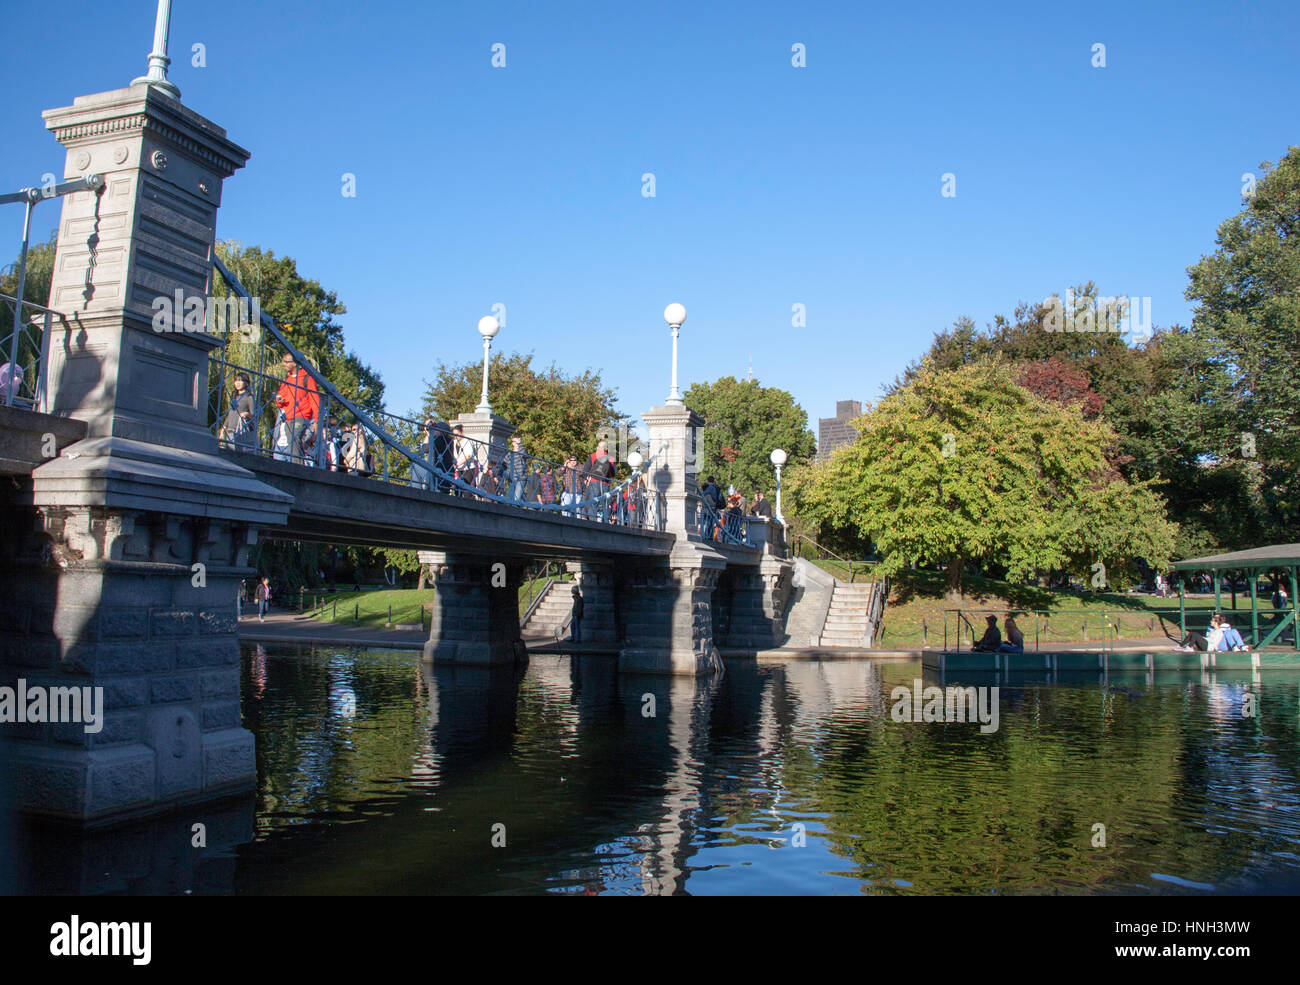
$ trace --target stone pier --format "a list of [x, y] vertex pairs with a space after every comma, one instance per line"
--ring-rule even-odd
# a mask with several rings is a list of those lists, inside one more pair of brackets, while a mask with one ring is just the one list
[[518, 608], [518, 596], [525, 564], [518, 560], [494, 562], [482, 557], [435, 551], [419, 551], [419, 563], [428, 565], [432, 571], [435, 593], [432, 604], [430, 634], [422, 652], [425, 663], [474, 664], [507, 664], [528, 659], [521, 637]]
[[693, 501], [696, 496], [696, 462], [703, 419], [685, 406], [653, 407], [642, 416], [648, 428], [651, 463], [647, 468], [648, 483], [664, 528], [677, 536], [677, 544], [667, 560], [620, 563], [616, 568], [620, 636], [624, 644], [619, 656], [619, 671], [700, 675], [712, 673], [721, 667], [713, 636], [712, 596], [727, 561], [699, 538]]
[[261, 527], [284, 524], [291, 499], [221, 458], [207, 426], [208, 352], [221, 341], [174, 321], [168, 333], [153, 330], [158, 298], [182, 309], [207, 298], [221, 185], [249, 156], [220, 129], [154, 85], [142, 84], [89, 96], [45, 114], [47, 125], [66, 150], [64, 178], [101, 173], [105, 188], [64, 197], [49, 305], [64, 314], [51, 339], [47, 383], [53, 414], [85, 424], [85, 436], [39, 466], [11, 497], [0, 583], [8, 611], [0, 659], [2, 684], [103, 689], [103, 722], [98, 732], [67, 721], [1, 726], [18, 808], [87, 825], [150, 814], [248, 789], [256, 783], [253, 736], [241, 727], [235, 591]]
[[[574, 575], [584, 601], [584, 615], [582, 625], [582, 643], [614, 645], [619, 639], [616, 618], [615, 565], [589, 562], [569, 562], [566, 566], [567, 570]], [[556, 590], [572, 591], [561, 584]]]

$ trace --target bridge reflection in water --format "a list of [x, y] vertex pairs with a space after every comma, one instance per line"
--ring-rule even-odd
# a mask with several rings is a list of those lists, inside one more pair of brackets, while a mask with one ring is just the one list
[[[1251, 683], [1249, 675], [1167, 675], [1061, 685], [1002, 683], [1002, 728], [986, 737], [973, 726], [893, 722], [889, 692], [922, 674], [918, 665], [863, 662], [732, 663], [720, 679], [619, 674], [607, 659], [534, 656], [527, 669], [425, 665], [410, 653], [243, 647], [244, 724], [258, 737], [257, 796], [134, 826], [81, 835], [34, 824], [24, 831], [17, 891], [69, 893], [411, 894], [430, 893], [680, 893], [1182, 891], [1169, 877], [1230, 892], [1296, 887], [1300, 801], [1293, 685]], [[1244, 729], [1239, 704], [1247, 689], [1257, 689], [1261, 715]], [[1111, 850], [1093, 848], [1091, 825], [1100, 819], [1111, 831]], [[1149, 794], [1139, 802], [1119, 796], [1136, 782]], [[194, 848], [194, 824], [205, 825], [206, 848]]]

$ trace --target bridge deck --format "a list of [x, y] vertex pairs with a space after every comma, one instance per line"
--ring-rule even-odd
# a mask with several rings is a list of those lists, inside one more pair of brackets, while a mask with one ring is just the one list
[[265, 531], [265, 536], [282, 539], [387, 547], [444, 550], [471, 550], [479, 556], [494, 552], [502, 557], [585, 559], [603, 556], [667, 557], [677, 540], [671, 533], [637, 529], [564, 516], [557, 512], [533, 510], [413, 488], [223, 449], [222, 457], [255, 473], [260, 480], [294, 497], [287, 527]]

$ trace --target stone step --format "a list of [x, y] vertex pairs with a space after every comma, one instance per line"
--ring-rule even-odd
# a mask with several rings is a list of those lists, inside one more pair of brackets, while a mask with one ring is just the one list
[[821, 634], [824, 641], [837, 640], [860, 640], [865, 636], [865, 631], [826, 630]]

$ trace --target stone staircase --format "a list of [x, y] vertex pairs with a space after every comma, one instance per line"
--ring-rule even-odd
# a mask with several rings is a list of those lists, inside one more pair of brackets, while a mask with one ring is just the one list
[[842, 647], [861, 648], [873, 646], [879, 634], [879, 627], [868, 625], [868, 615], [880, 586], [874, 583], [851, 584], [839, 580], [805, 559], [797, 558], [793, 575], [793, 590], [785, 624], [787, 647]]
[[555, 637], [559, 629], [568, 619], [572, 611], [573, 601], [571, 591], [574, 581], [553, 581], [539, 604], [526, 623], [521, 625], [521, 634], [531, 636]]
[[820, 647], [870, 647], [874, 634], [869, 618], [870, 607], [878, 587], [875, 583], [851, 584], [836, 579], [826, 618], [820, 637]]

